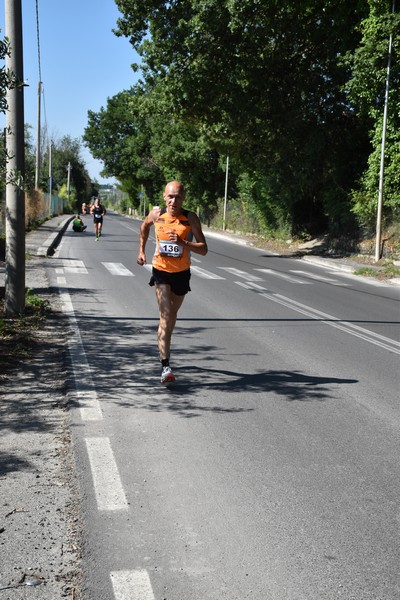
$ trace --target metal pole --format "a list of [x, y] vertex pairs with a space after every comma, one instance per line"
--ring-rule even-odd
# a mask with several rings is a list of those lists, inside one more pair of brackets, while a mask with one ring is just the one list
[[51, 204], [52, 186], [52, 143], [50, 139], [49, 141], [49, 188], [50, 198], [50, 202]]
[[22, 19], [21, 0], [5, 0], [5, 35], [10, 40], [11, 54], [6, 57], [6, 69], [12, 72], [15, 79], [12, 89], [7, 89], [6, 138], [7, 161], [6, 178], [6, 250], [5, 281], [5, 313], [9, 316], [13, 316], [23, 313], [25, 306], [25, 197], [23, 189], [24, 173], [24, 101], [22, 27]]
[[[380, 260], [382, 251], [381, 245], [382, 229], [382, 212], [383, 198], [384, 182], [383, 184], [384, 176], [385, 148], [386, 138], [388, 105], [389, 91], [389, 84], [392, 50], [392, 33], [391, 31], [389, 41], [388, 60], [386, 80], [385, 95], [384, 107], [383, 124], [381, 148], [380, 167], [378, 198], [376, 230], [375, 261], [377, 262]], [[392, 13], [394, 13], [395, 7], [395, 0], [393, 0], [392, 9]]]
[[228, 181], [229, 161], [229, 156], [227, 156], [226, 161], [226, 168], [225, 189], [224, 201], [223, 218], [223, 230], [227, 229], [226, 228], [226, 217], [227, 199]]
[[67, 194], [68, 204], [68, 208], [69, 210], [70, 192], [70, 179], [71, 165], [69, 161], [67, 169], [68, 170], [67, 183]]
[[37, 130], [36, 153], [36, 158], [35, 179], [35, 189], [38, 190], [39, 188], [40, 173], [41, 157], [41, 80], [38, 83], [38, 105], [37, 126]]

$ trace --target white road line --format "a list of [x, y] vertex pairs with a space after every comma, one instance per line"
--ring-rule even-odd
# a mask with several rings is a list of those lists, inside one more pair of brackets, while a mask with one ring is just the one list
[[120, 478], [117, 466], [108, 437], [89, 437], [85, 439], [91, 470], [96, 498], [98, 509], [104, 511], [127, 510], [128, 505]]
[[120, 276], [134, 276], [134, 274], [121, 263], [103, 262], [102, 263], [107, 270], [113, 275]]
[[155, 598], [148, 573], [146, 570], [122, 570], [120, 571], [114, 571], [110, 573], [114, 594], [116, 600], [154, 600]]
[[254, 269], [256, 270], [271, 275], [278, 277], [279, 277], [290, 282], [302, 285], [307, 284], [305, 285], [309, 285], [312, 283], [309, 281], [305, 281], [298, 277], [293, 277], [285, 273], [282, 273], [278, 271], [275, 271], [271, 269], [261, 268]]
[[191, 272], [195, 274], [197, 276], [204, 279], [215, 280], [224, 280], [225, 278], [201, 268], [197, 266], [191, 265]]
[[57, 279], [57, 284], [60, 286], [65, 286], [66, 284], [66, 278], [64, 277], [58, 276]]
[[396, 354], [400, 354], [400, 342], [391, 339], [366, 329], [347, 321], [338, 319], [338, 318], [298, 302], [279, 294], [270, 293], [259, 286], [250, 283], [234, 282], [242, 287], [256, 292], [267, 299], [282, 305], [316, 320], [321, 320], [327, 325], [345, 332]]
[[[91, 375], [90, 368], [88, 364], [81, 337], [70, 296], [68, 292], [60, 292], [60, 296], [63, 313], [68, 316], [72, 330], [72, 334], [68, 340], [69, 350], [75, 381], [76, 395], [79, 402], [80, 416], [83, 421], [88, 421], [101, 420], [103, 417], [102, 413]], [[85, 381], [85, 390], [82, 389], [82, 382]]]
[[335, 285], [346, 286], [348, 285], [346, 283], [340, 282], [336, 279], [334, 279], [310, 273], [300, 270], [291, 270], [290, 272], [304, 276], [318, 281], [330, 283]]
[[[377, 287], [392, 287], [392, 284], [388, 282], [376, 280], [373, 278], [369, 277], [341, 271], [341, 277], [345, 278], [350, 279], [354, 282], [355, 281], [361, 282], [370, 285]], [[337, 272], [337, 268], [329, 267], [329, 270]]]
[[[225, 278], [211, 272], [205, 270], [197, 266], [191, 265], [190, 269], [193, 274], [201, 278], [211, 280], [224, 280]], [[148, 271], [152, 272], [152, 265], [150, 264], [147, 264], [143, 265]]]
[[88, 272], [83, 261], [81, 260], [67, 259], [63, 259], [63, 265], [64, 271], [65, 273], [78, 274], [88, 274]]
[[255, 275], [251, 275], [250, 273], [236, 269], [237, 268], [222, 267], [218, 267], [218, 268], [236, 276], [244, 279], [247, 281], [262, 281], [261, 277]]
[[78, 259], [62, 259], [62, 263], [64, 268], [69, 267], [85, 267], [85, 265], [83, 261]]

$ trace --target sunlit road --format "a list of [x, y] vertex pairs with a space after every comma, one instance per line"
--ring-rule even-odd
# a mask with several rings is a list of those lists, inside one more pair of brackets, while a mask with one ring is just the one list
[[139, 221], [108, 214], [100, 242], [94, 240], [90, 218], [88, 232], [79, 235], [68, 230], [53, 262], [50, 279], [58, 288], [74, 332], [70, 344], [71, 363], [77, 379], [72, 414], [73, 437], [82, 495], [84, 526], [85, 600], [120, 600], [397, 600], [400, 596], [399, 494], [399, 382], [399, 287], [375, 284], [298, 260], [270, 256], [265, 252], [208, 236], [209, 255], [193, 257], [192, 291], [184, 301], [173, 340], [171, 363], [178, 382], [167, 389], [158, 383], [160, 372], [156, 344], [157, 312], [153, 289], [148, 286], [149, 270], [136, 265]]

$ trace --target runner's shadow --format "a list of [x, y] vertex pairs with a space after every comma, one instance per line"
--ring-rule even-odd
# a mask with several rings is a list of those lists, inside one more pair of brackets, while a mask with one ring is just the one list
[[287, 401], [300, 401], [304, 402], [317, 401], [324, 401], [335, 398], [335, 391], [338, 385], [358, 383], [357, 379], [349, 379], [308, 375], [295, 371], [262, 371], [254, 373], [244, 373], [221, 369], [208, 369], [196, 366], [183, 369], [176, 369], [177, 381], [168, 387], [169, 393], [179, 396], [185, 394], [195, 394], [202, 389], [208, 389], [221, 392], [235, 393], [274, 394], [281, 396]]

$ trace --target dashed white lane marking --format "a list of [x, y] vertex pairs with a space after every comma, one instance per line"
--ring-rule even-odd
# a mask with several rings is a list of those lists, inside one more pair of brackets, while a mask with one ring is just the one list
[[122, 485], [116, 462], [113, 454], [109, 438], [105, 437], [89, 437], [85, 439], [91, 470], [96, 498], [98, 509], [105, 511], [128, 510], [128, 505]]
[[58, 276], [57, 279], [57, 284], [60, 286], [66, 285], [66, 278], [64, 277]]
[[104, 267], [113, 275], [120, 276], [134, 276], [134, 274], [121, 263], [103, 262]]
[[[72, 334], [68, 342], [71, 361], [74, 375], [76, 390], [76, 394], [79, 404], [80, 416], [83, 421], [88, 421], [101, 420], [103, 416], [93, 382], [89, 365], [88, 364], [72, 303], [69, 293], [60, 291], [60, 297], [63, 311], [69, 318], [72, 329]], [[85, 384], [84, 390], [82, 387], [83, 380]]]
[[116, 600], [154, 600], [155, 598], [148, 573], [146, 570], [122, 570], [120, 571], [114, 571], [110, 573], [114, 594]]
[[294, 277], [282, 272], [272, 270], [272, 269], [261, 268], [257, 268], [256, 270], [264, 273], [278, 277], [279, 277], [292, 283], [294, 283], [302, 285], [303, 284], [308, 285], [312, 284], [312, 282], [303, 280], [302, 279], [298, 277]]
[[217, 267], [220, 269], [230, 273], [238, 277], [240, 277], [248, 281], [262, 281], [262, 278], [258, 276], [250, 274], [250, 273], [236, 269], [237, 268], [223, 267]]

